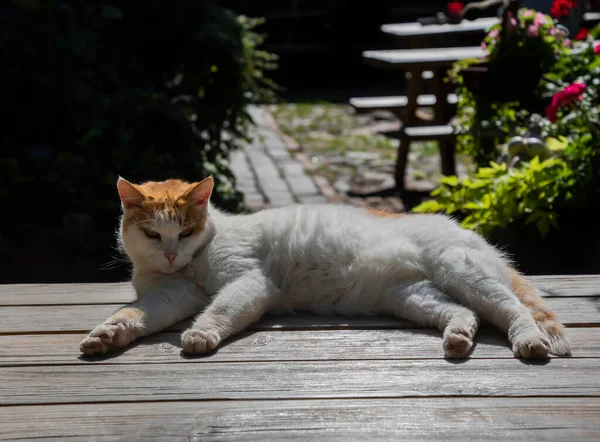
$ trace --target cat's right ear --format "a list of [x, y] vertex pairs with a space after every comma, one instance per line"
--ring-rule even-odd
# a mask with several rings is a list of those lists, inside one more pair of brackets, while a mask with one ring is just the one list
[[120, 176], [117, 182], [117, 187], [120, 198], [124, 209], [132, 209], [139, 206], [144, 197], [140, 191], [135, 188], [135, 186]]

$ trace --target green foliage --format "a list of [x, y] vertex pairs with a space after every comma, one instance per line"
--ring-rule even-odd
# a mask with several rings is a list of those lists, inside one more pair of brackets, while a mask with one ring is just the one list
[[245, 110], [249, 103], [270, 98], [272, 84], [265, 73], [275, 67], [275, 56], [258, 49], [264, 37], [252, 31], [262, 20], [240, 17], [205, 0], [108, 0], [96, 2], [81, 0], [51, 0], [42, 2], [14, 0], [0, 5], [0, 48], [4, 68], [0, 72], [0, 117], [3, 125], [0, 159], [0, 199], [21, 214], [25, 223], [60, 223], [62, 215], [70, 211], [88, 213], [103, 227], [112, 226], [120, 208], [115, 186], [119, 174], [133, 181], [158, 180], [176, 177], [194, 181], [213, 174], [216, 184], [214, 196], [216, 204], [233, 211], [240, 210], [241, 198], [229, 168], [228, 156], [247, 136], [250, 119]]
[[490, 162], [490, 167], [480, 167], [474, 176], [459, 181], [455, 176], [442, 178], [440, 185], [432, 194], [436, 199], [425, 202], [416, 208], [414, 212], [436, 212], [443, 211], [448, 214], [460, 213], [463, 227], [480, 231], [483, 235], [488, 235], [496, 227], [502, 228], [520, 218], [525, 218], [525, 224], [535, 222], [543, 236], [549, 231], [550, 225], [557, 226], [556, 204], [568, 199], [572, 196], [563, 192], [575, 184], [574, 173], [561, 158], [550, 158], [540, 162], [537, 156], [529, 162], [524, 162], [520, 168], [508, 168], [505, 163]]
[[[594, 53], [592, 41], [568, 43], [547, 17], [523, 9], [507, 42], [509, 59], [529, 58], [544, 68], [531, 89], [521, 93], [518, 100], [504, 101], [491, 101], [477, 91], [470, 90], [463, 74], [466, 69], [481, 62], [477, 60], [467, 60], [456, 63], [449, 75], [460, 95], [456, 125], [459, 134], [457, 149], [472, 157], [477, 168], [473, 175], [461, 180], [454, 176], [441, 179], [440, 187], [430, 194], [434, 197], [415, 208], [414, 212], [441, 212], [458, 216], [463, 227], [475, 229], [488, 236], [495, 228], [505, 228], [510, 223], [535, 223], [541, 235], [547, 234], [551, 227], [557, 227], [560, 212], [578, 207], [598, 207], [597, 196], [600, 189], [600, 77], [600, 56]], [[486, 38], [490, 69], [497, 67], [498, 44], [497, 35], [499, 27], [493, 27]], [[584, 84], [582, 95], [559, 99], [572, 84]], [[537, 36], [528, 35], [528, 30], [536, 16], [538, 21]], [[525, 145], [521, 139], [538, 139], [542, 141]], [[556, 121], [549, 110], [553, 106], [558, 109]], [[592, 34], [600, 32], [598, 27]]]

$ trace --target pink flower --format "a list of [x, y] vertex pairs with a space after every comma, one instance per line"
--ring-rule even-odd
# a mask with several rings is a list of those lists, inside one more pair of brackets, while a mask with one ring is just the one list
[[534, 20], [534, 25], [538, 26], [538, 27], [546, 23], [546, 16], [542, 13], [538, 12], [535, 17]]
[[529, 37], [537, 37], [539, 34], [539, 27], [534, 25], [530, 25], [527, 29], [526, 34]]
[[557, 121], [558, 117], [558, 110], [563, 106], [567, 104], [571, 104], [582, 99], [583, 94], [586, 89], [586, 85], [582, 83], [574, 83], [553, 95], [551, 103], [546, 107], [546, 117], [553, 123]]
[[508, 13], [509, 23], [508, 28], [510, 32], [516, 28], [517, 22], [511, 12]]
[[499, 30], [497, 29], [493, 29], [488, 33], [488, 37], [493, 39], [497, 37], [499, 34]]
[[596, 55], [600, 55], [600, 43], [597, 45], [596, 46], [594, 50], [594, 52]]
[[571, 45], [571, 40], [569, 39], [565, 39], [564, 43], [562, 44], [566, 47], [570, 47]]
[[523, 17], [527, 18], [530, 17], [534, 15], [534, 10], [530, 9], [528, 9], [523, 12]]
[[486, 43], [482, 41], [481, 44], [481, 48], [483, 51], [487, 51], [487, 47]]

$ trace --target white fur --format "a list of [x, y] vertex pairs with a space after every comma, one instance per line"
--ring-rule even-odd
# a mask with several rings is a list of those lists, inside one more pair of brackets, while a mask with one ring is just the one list
[[[135, 266], [133, 282], [140, 298], [133, 306], [142, 310], [148, 319], [136, 327], [132, 339], [154, 332], [181, 319], [184, 312], [191, 315], [208, 304], [191, 328], [182, 335], [183, 351], [195, 353], [211, 350], [229, 336], [243, 330], [265, 313], [306, 312], [348, 315], [392, 314], [426, 326], [433, 326], [443, 332], [445, 353], [449, 357], [464, 357], [469, 351], [481, 317], [491, 322], [507, 333], [516, 355], [527, 357], [545, 357], [548, 352], [545, 338], [528, 311], [511, 292], [505, 258], [476, 233], [460, 228], [456, 222], [444, 216], [406, 216], [398, 219], [373, 217], [363, 209], [342, 205], [298, 205], [246, 215], [227, 215], [209, 206], [206, 231], [187, 242], [175, 240], [181, 228], [167, 219], [157, 220], [156, 230], [164, 234], [162, 243], [150, 239], [137, 229], [122, 236], [123, 245]], [[171, 249], [180, 253], [173, 268], [168, 266], [163, 254]], [[160, 316], [160, 328], [150, 324], [150, 317]]]

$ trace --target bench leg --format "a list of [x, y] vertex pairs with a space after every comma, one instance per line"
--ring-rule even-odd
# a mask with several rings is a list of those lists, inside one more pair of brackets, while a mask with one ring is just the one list
[[[436, 97], [436, 102], [434, 108], [434, 120], [435, 124], [448, 124], [451, 118], [447, 101], [447, 96], [450, 88], [446, 86], [443, 81], [445, 74], [445, 68], [438, 68], [435, 72], [435, 76], [433, 84], [433, 92]], [[455, 164], [455, 141], [450, 139], [442, 139], [438, 142], [441, 161], [442, 175], [455, 175], [456, 171]]]
[[417, 99], [421, 89], [422, 81], [421, 69], [412, 69], [409, 76], [406, 78], [407, 104], [404, 110], [402, 121], [402, 126], [400, 130], [400, 135], [399, 139], [400, 143], [395, 170], [395, 183], [397, 189], [404, 189], [405, 185], [405, 172], [408, 159], [410, 144], [410, 137], [405, 133], [405, 128], [411, 126], [414, 122], [416, 117], [417, 103]]
[[440, 150], [441, 162], [442, 174], [446, 176], [454, 175], [456, 174], [455, 159], [455, 142], [452, 140], [442, 140], [439, 142]]

